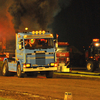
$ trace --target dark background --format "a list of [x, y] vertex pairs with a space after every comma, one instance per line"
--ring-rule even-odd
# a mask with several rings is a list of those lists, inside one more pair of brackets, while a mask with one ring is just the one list
[[93, 38], [100, 38], [100, 0], [72, 0], [69, 6], [67, 7], [63, 7], [62, 5], [62, 9], [61, 11], [54, 19], [54, 21], [52, 25], [53, 25], [53, 30], [54, 34], [59, 34], [59, 41], [65, 41], [69, 42], [69, 44], [74, 46], [81, 51], [83, 51], [83, 46], [85, 46], [86, 50], [90, 44], [91, 43]]

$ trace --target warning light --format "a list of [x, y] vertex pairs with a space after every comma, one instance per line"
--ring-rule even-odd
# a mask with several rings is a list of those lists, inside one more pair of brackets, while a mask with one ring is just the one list
[[36, 31], [36, 35], [37, 34], [40, 32]]
[[28, 29], [26, 26], [25, 30], [27, 31]]
[[32, 34], [35, 34], [35, 31], [32, 31]]
[[43, 31], [39, 31], [39, 34], [43, 33], [41, 32]]
[[32, 34], [36, 35], [39, 34], [37, 35], [44, 34], [45, 34], [45, 31], [32, 31]]
[[98, 39], [93, 39], [93, 42], [98, 42], [100, 40]]
[[43, 34], [45, 34], [45, 31], [43, 29]]

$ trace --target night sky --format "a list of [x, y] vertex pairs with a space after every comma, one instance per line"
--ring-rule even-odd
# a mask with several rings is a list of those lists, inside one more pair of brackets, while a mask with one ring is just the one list
[[72, 0], [69, 6], [65, 8], [62, 7], [62, 9], [60, 13], [53, 19], [55, 19], [53, 25], [53, 30], [55, 34], [59, 34], [59, 41], [65, 41], [69, 42], [69, 44], [74, 46], [80, 50], [81, 51], [84, 49], [81, 47], [85, 46], [87, 48], [90, 44], [92, 40], [92, 38], [100, 38], [100, 0]]

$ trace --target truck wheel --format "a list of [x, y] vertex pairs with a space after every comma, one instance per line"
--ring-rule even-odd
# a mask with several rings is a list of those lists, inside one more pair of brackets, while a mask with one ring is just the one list
[[8, 65], [7, 61], [4, 61], [4, 63], [2, 69], [2, 75], [4, 76], [8, 76], [8, 72], [9, 74], [8, 69]]
[[21, 68], [20, 63], [17, 67], [17, 75], [20, 79], [22, 77]]
[[89, 72], [93, 72], [95, 69], [95, 65], [94, 67], [95, 63], [92, 61], [88, 61], [86, 67], [87, 71]]
[[50, 72], [46, 72], [46, 78], [52, 78], [53, 76], [53, 71], [48, 71]]

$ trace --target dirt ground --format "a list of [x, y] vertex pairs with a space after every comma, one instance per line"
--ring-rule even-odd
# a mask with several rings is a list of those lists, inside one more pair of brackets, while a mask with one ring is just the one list
[[39, 76], [36, 78], [30, 77], [18, 78], [15, 76], [7, 76], [9, 77], [0, 76], [0, 97], [4, 97], [9, 99], [20, 100], [64, 100], [64, 93], [67, 92], [71, 92], [72, 94], [73, 100], [100, 100], [100, 79], [90, 78], [77, 77], [67, 76], [57, 76], [55, 74], [53, 78], [48, 78], [40, 76]]

